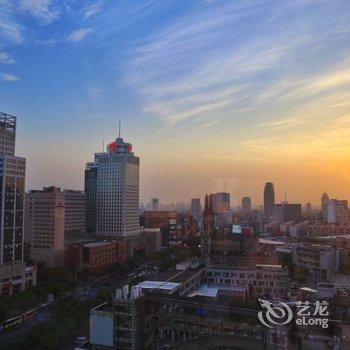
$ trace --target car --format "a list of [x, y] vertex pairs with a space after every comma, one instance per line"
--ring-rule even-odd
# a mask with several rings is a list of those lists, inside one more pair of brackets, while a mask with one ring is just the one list
[[88, 338], [84, 336], [80, 336], [82, 337], [77, 337], [75, 341], [75, 342], [77, 345], [81, 345], [88, 341]]

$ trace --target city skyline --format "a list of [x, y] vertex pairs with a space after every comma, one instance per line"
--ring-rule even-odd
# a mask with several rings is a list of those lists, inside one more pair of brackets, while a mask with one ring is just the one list
[[227, 191], [239, 202], [243, 196], [250, 196], [254, 205], [262, 203], [264, 182], [273, 182], [276, 189], [276, 202], [282, 201], [286, 192], [290, 202], [319, 204], [322, 193], [327, 192], [331, 198], [350, 199], [349, 140], [349, 59], [350, 47], [348, 42], [350, 3], [343, 1], [298, 1], [294, 2], [228, 1], [177, 2], [169, 1], [148, 1], [135, 5], [125, 2], [110, 4], [104, 1], [86, 2], [24, 1], [12, 2], [4, 0], [0, 2], [0, 102], [2, 111], [18, 117], [18, 131], [17, 152], [27, 158], [27, 190], [52, 185], [67, 188], [83, 189], [85, 163], [92, 160], [92, 154], [117, 137], [117, 120], [122, 120], [122, 137], [132, 143], [141, 160], [140, 173], [140, 202], [155, 197], [164, 202], [189, 201], [191, 197], [203, 197], [204, 193]]

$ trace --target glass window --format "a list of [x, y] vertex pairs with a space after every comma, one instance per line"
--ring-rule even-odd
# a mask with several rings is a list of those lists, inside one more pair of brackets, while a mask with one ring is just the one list
[[13, 229], [6, 229], [5, 227], [4, 232], [4, 245], [9, 245], [13, 244]]
[[5, 211], [5, 227], [13, 227], [14, 223], [14, 212], [12, 211]]
[[15, 193], [15, 178], [10, 176], [6, 176], [5, 185], [5, 192], [8, 193]]

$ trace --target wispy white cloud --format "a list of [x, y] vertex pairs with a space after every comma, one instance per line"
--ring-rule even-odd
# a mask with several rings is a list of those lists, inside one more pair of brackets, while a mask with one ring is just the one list
[[87, 90], [87, 92], [88, 96], [92, 99], [94, 100], [99, 98], [102, 94], [103, 93], [103, 89], [99, 87], [92, 87]]
[[37, 18], [39, 20], [44, 24], [48, 24], [59, 18], [59, 11], [58, 7], [53, 6], [53, 0], [20, 0], [19, 5], [21, 10], [26, 12]]
[[204, 126], [206, 128], [211, 127], [217, 124], [219, 124], [219, 121], [217, 120], [212, 120], [212, 121], [204, 123], [203, 127]]
[[68, 36], [67, 40], [71, 42], [79, 42], [83, 40], [87, 35], [91, 33], [91, 28], [82, 28], [74, 31]]
[[17, 44], [23, 42], [23, 30], [22, 26], [14, 22], [4, 21], [6, 22], [0, 22], [0, 35], [6, 39]]
[[[336, 4], [331, 6], [313, 1], [292, 3], [271, 2], [267, 4], [252, 0], [253, 1], [219, 2], [210, 3], [209, 7], [191, 12], [177, 18], [149, 37], [132, 51], [132, 59], [126, 63], [126, 78], [140, 93], [143, 98], [145, 113], [158, 117], [171, 124], [194, 123], [198, 126], [210, 123], [210, 119], [228, 119], [236, 127], [247, 122], [248, 117], [255, 123], [270, 111], [276, 112], [294, 102], [301, 96], [306, 99], [321, 93], [329, 93], [338, 87], [347, 84], [348, 71], [339, 67], [339, 62], [350, 53], [343, 48], [330, 59], [330, 46], [344, 43], [350, 31], [347, 11], [340, 11]], [[273, 127], [285, 129], [293, 126], [294, 121], [290, 119]], [[287, 24], [282, 18], [289, 18]], [[303, 16], [297, 15], [303, 10]]]
[[0, 0], [0, 43], [3, 44], [8, 43], [15, 44], [19, 44], [23, 42], [24, 38], [24, 30], [23, 26], [19, 23], [15, 17], [14, 3], [7, 0]]
[[99, 114], [93, 114], [91, 115], [86, 115], [79, 118], [80, 121], [84, 121], [85, 122], [90, 121], [96, 119], [98, 119], [102, 116]]
[[14, 59], [9, 55], [7, 54], [9, 53], [4, 52], [0, 52], [0, 63], [5, 64], [14, 64], [16, 63], [15, 59]]
[[2, 81], [12, 82], [19, 81], [20, 79], [19, 77], [11, 74], [6, 73], [2, 73], [1, 72], [0, 77]]
[[94, 2], [83, 7], [81, 11], [83, 18], [86, 20], [102, 11], [102, 2], [100, 1], [97, 2]]

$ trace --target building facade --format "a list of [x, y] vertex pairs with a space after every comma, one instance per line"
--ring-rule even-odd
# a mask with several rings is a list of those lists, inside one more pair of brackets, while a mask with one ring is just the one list
[[83, 259], [85, 267], [90, 270], [98, 270], [114, 263], [117, 261], [117, 244], [114, 242], [97, 242], [93, 243], [89, 243], [84, 245], [83, 255]]
[[252, 209], [251, 198], [249, 197], [243, 197], [242, 200], [242, 211], [245, 213], [249, 213]]
[[[126, 237], [139, 234], [139, 217], [138, 213], [139, 203], [139, 158], [134, 155], [131, 144], [118, 137], [115, 141], [109, 144], [106, 152], [95, 154], [94, 163], [87, 163], [85, 177], [85, 188], [88, 201], [88, 217], [89, 226], [98, 236], [114, 238], [117, 237]], [[93, 167], [97, 174], [90, 172]]]
[[151, 201], [151, 210], [154, 211], [158, 211], [159, 209], [159, 199], [157, 198], [152, 198]]
[[221, 192], [217, 192], [219, 193], [212, 194], [210, 195], [212, 204], [212, 208], [215, 214], [223, 214], [228, 211], [230, 211], [230, 195], [229, 193]]
[[93, 235], [96, 231], [97, 209], [97, 179], [98, 169], [97, 164], [93, 163], [87, 163], [86, 165], [84, 186], [84, 190], [86, 197], [86, 229], [87, 233], [92, 233]]
[[329, 195], [328, 197], [327, 193], [323, 193], [323, 195], [321, 197], [321, 208], [323, 220], [326, 221], [327, 219], [328, 205], [329, 199]]
[[278, 204], [274, 205], [273, 210], [273, 219], [281, 223], [289, 222], [290, 221], [295, 221], [293, 222], [298, 223], [301, 221], [302, 217], [302, 208], [301, 204], [297, 204], [281, 203], [283, 204]]
[[271, 217], [273, 214], [273, 208], [275, 204], [275, 197], [274, 186], [272, 182], [268, 182], [265, 184], [264, 193], [264, 215], [267, 217]]
[[191, 214], [196, 221], [199, 221], [201, 213], [201, 205], [200, 198], [192, 198], [191, 201]]
[[2, 112], [0, 112], [0, 154], [8, 155], [10, 156], [14, 156], [15, 154], [16, 126], [16, 117]]
[[[1, 295], [8, 294], [19, 291], [24, 291], [30, 272], [26, 273], [26, 265], [23, 260], [24, 238], [23, 230], [24, 222], [24, 201], [25, 181], [26, 159], [15, 155], [16, 123], [16, 117], [1, 112], [0, 115], [0, 239], [0, 271]], [[35, 271], [34, 267], [27, 267], [32, 269], [30, 281], [36, 284]]]
[[175, 211], [145, 211], [143, 216], [144, 220], [144, 224], [145, 228], [160, 228], [162, 237], [162, 245], [167, 246], [171, 245], [172, 241], [176, 241], [180, 234], [180, 230], [178, 230], [178, 224], [179, 222], [178, 217], [178, 213]]
[[280, 265], [256, 265], [256, 269], [240, 268], [226, 268], [210, 267], [205, 269], [205, 277], [207, 282], [212, 284], [232, 286], [246, 286], [251, 289], [253, 296], [258, 297], [267, 295], [273, 297], [281, 298], [286, 297], [289, 290], [289, 285], [288, 278], [289, 280], [288, 270]]
[[330, 199], [327, 204], [327, 222], [331, 224], [335, 223], [338, 224], [347, 224], [349, 221], [349, 216], [348, 201], [346, 200]]
[[26, 194], [25, 230], [26, 240], [30, 246], [30, 254], [32, 259], [39, 262], [43, 262], [50, 267], [62, 267], [64, 264], [64, 250], [65, 240], [69, 235], [77, 232], [84, 233], [86, 229], [85, 220], [85, 197], [84, 192], [68, 190], [61, 191], [59, 187], [47, 187], [42, 190], [33, 190]]

